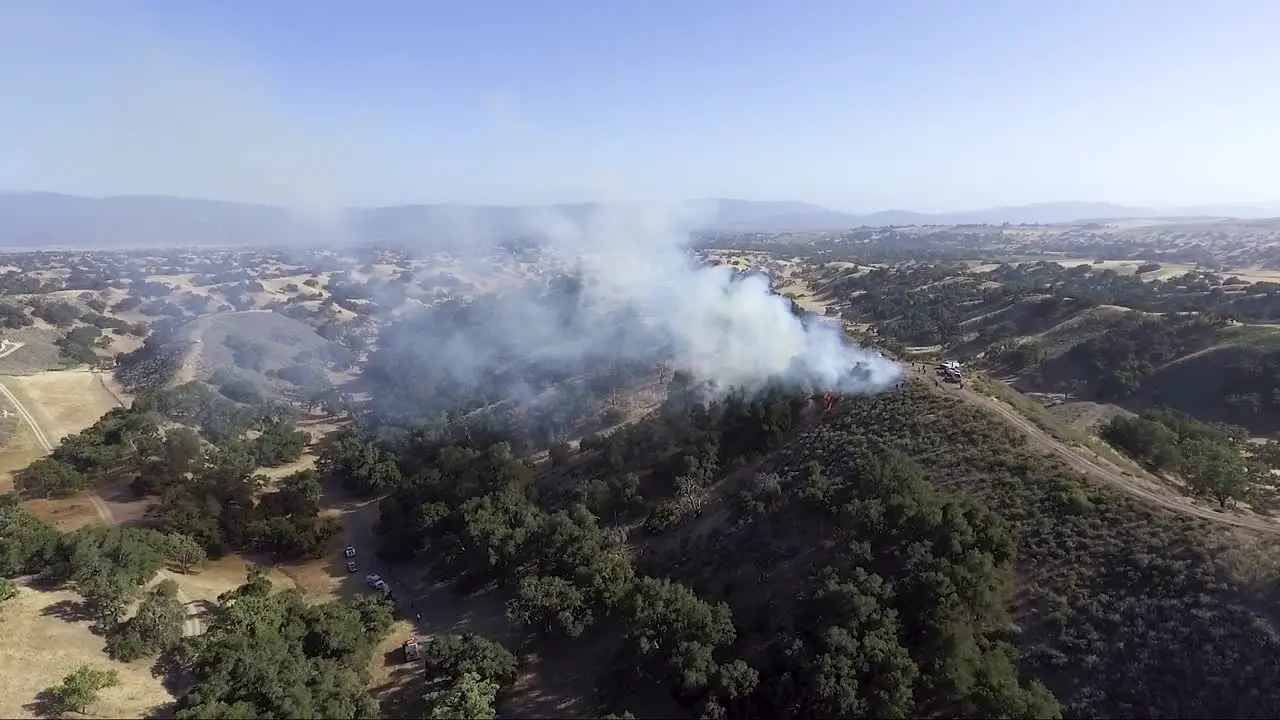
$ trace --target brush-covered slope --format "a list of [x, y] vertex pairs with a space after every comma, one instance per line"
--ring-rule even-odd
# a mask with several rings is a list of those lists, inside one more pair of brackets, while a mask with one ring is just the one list
[[1174, 407], [1200, 419], [1233, 423], [1266, 433], [1280, 427], [1275, 419], [1280, 400], [1280, 329], [1243, 325], [1218, 317], [1195, 314], [1156, 315], [1132, 312], [1110, 312], [1100, 316], [1091, 311], [1038, 337], [996, 348], [987, 355], [993, 367], [1016, 373], [1016, 386], [1023, 391], [1070, 392], [1078, 397], [1112, 403], [1133, 409], [1155, 405]]
[[198, 346], [194, 357], [202, 375], [218, 368], [235, 366], [258, 373], [265, 373], [285, 367], [302, 351], [321, 352], [332, 343], [319, 336], [311, 326], [276, 312], [242, 312], [210, 315], [194, 320], [186, 329], [190, 340]]
[[217, 314], [196, 319], [184, 331], [192, 344], [192, 353], [187, 362], [194, 366], [194, 377], [213, 382], [225, 391], [229, 384], [247, 384], [269, 393], [281, 393], [294, 388], [318, 384], [327, 385], [323, 370], [335, 366], [341, 367], [351, 363], [351, 351], [319, 335], [313, 327], [278, 312], [250, 312]]
[[961, 322], [962, 340], [955, 344], [955, 353], [963, 357], [972, 357], [986, 352], [993, 347], [1012, 346], [1030, 341], [1042, 341], [1046, 347], [1068, 346], [1076, 335], [1075, 328], [1088, 324], [1088, 318], [1107, 313], [1104, 309], [1092, 306], [1074, 299], [1051, 295], [1025, 295], [990, 304], [990, 310]]
[[469, 447], [465, 437], [409, 432], [394, 446], [353, 435], [324, 465], [378, 478], [360, 465], [371, 455], [397, 462], [401, 471], [382, 507], [383, 553], [410, 566], [428, 565], [480, 603], [505, 605], [508, 620], [523, 628], [544, 672], [594, 674], [597, 692], [576, 697], [578, 703], [642, 717], [1043, 717], [1054, 716], [1271, 717], [1280, 711], [1280, 694], [1270, 689], [1280, 658], [1273, 603], [1257, 602], [1275, 587], [1269, 566], [1257, 566], [1252, 580], [1234, 575], [1243, 558], [1212, 528], [1137, 504], [1027, 449], [1024, 438], [982, 411], [922, 386], [874, 397], [848, 398], [833, 413], [819, 413], [810, 399], [776, 390], [763, 396], [700, 404], [687, 383], [675, 382], [662, 409], [638, 423], [557, 451], [549, 463], [534, 465], [511, 455], [509, 446]]
[[1143, 406], [1161, 405], [1180, 410], [1200, 419], [1243, 426], [1258, 434], [1269, 434], [1280, 430], [1280, 329], [1235, 326], [1226, 331], [1224, 341], [1160, 367], [1143, 380], [1134, 394], [1133, 404]]
[[[806, 431], [723, 490], [724, 517], [693, 524], [670, 542], [677, 550], [658, 558], [646, 552], [644, 568], [673, 575], [709, 599], [729, 602], [740, 630], [739, 645], [765, 667], [794, 669], [797, 655], [811, 659], [810, 691], [832, 681], [852, 687], [884, 689], [885, 674], [841, 674], [820, 657], [839, 634], [840, 604], [808, 604], [807, 594], [828, 597], [832, 583], [858, 584], [868, 593], [864, 572], [880, 576], [890, 588], [880, 602], [897, 612], [899, 642], [926, 678], [957, 661], [956, 651], [988, 655], [975, 676], [949, 676], [972, 693], [988, 681], [1007, 688], [1016, 672], [997, 658], [997, 638], [1012, 643], [1024, 680], [1044, 681], [1070, 716], [1265, 716], [1280, 710], [1280, 695], [1255, 692], [1277, 665], [1271, 654], [1280, 649], [1273, 618], [1248, 607], [1245, 599], [1256, 590], [1226, 572], [1231, 553], [1215, 549], [1211, 531], [1120, 497], [1025, 449], [1022, 438], [971, 406], [919, 389], [850, 402], [834, 419]], [[992, 632], [974, 637], [956, 614], [985, 606], [978, 625]], [[871, 654], [871, 639], [865, 637], [848, 659], [855, 668]], [[961, 708], [924, 705], [907, 714], [966, 712]], [[916, 685], [913, 698], [923, 702], [931, 691]], [[1207, 677], [1200, 671], [1210, 663], [1225, 670]], [[998, 716], [1016, 709], [980, 708]]]

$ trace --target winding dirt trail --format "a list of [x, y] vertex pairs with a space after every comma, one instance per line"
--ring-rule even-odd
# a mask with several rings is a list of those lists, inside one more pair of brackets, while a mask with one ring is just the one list
[[[1239, 515], [1197, 504], [1189, 497], [1173, 494], [1164, 482], [1139, 468], [1127, 471], [1092, 451], [1062, 442], [1041, 428], [1013, 407], [997, 400], [973, 391], [970, 387], [960, 388], [949, 385], [938, 385], [938, 391], [948, 393], [988, 410], [1026, 435], [1035, 446], [1057, 457], [1078, 471], [1143, 501], [1181, 514], [1219, 524], [1272, 535], [1280, 535], [1280, 520], [1254, 515]], [[925, 378], [927, 385], [933, 385], [933, 377], [929, 372], [929, 364], [907, 363], [912, 375]], [[801, 277], [791, 277], [789, 282], [811, 292], [811, 288]]]
[[35, 419], [8, 387], [0, 382], [0, 393], [14, 408], [19, 417], [27, 424], [42, 449], [48, 452], [53, 450], [53, 446]]
[[[35, 418], [10, 389], [0, 382], [0, 394], [12, 405], [16, 412], [29, 428], [39, 444], [46, 452], [50, 452], [55, 448]], [[192, 613], [192, 602], [179, 587], [176, 597], [188, 611], [183, 631], [188, 636], [200, 634], [203, 630], [202, 624], [198, 615]], [[86, 496], [99, 518], [105, 525], [113, 525], [117, 524], [112, 510], [96, 491], [92, 491]]]
[[1024, 434], [1038, 447], [1057, 457], [1079, 472], [1099, 480], [1143, 501], [1186, 515], [1225, 525], [1280, 536], [1280, 521], [1258, 516], [1237, 515], [1196, 504], [1191, 498], [1172, 494], [1162, 481], [1140, 470], [1127, 472], [1112, 462], [1090, 450], [1067, 444], [1054, 437], [1014, 408], [1002, 402], [976, 392], [968, 387], [962, 389], [944, 384], [940, 391], [957, 396], [966, 401], [987, 409]]

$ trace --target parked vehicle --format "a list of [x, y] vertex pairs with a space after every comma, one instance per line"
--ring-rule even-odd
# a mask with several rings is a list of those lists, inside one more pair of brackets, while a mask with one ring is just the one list
[[405, 642], [403, 645], [403, 650], [406, 661], [411, 661], [416, 660], [420, 657], [421, 647], [419, 641], [415, 638]]

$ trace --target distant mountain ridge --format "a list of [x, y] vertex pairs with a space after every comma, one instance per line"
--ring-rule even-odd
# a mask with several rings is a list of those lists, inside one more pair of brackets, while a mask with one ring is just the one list
[[[0, 193], [0, 248], [100, 248], [317, 243], [351, 241], [380, 241], [414, 244], [464, 243], [534, 230], [539, 225], [530, 218], [547, 217], [583, 223], [604, 206], [595, 202], [541, 207], [434, 205], [409, 205], [352, 209], [320, 223], [279, 207], [223, 201], [157, 196], [93, 198], [35, 191], [31, 193]], [[1087, 202], [1056, 202], [937, 214], [892, 209], [863, 215], [837, 211], [810, 203], [729, 199], [689, 200], [700, 231], [743, 232], [800, 232], [833, 231], [865, 226], [995, 224], [1066, 224], [1093, 220], [1184, 217], [1267, 218], [1280, 216], [1280, 203], [1257, 205], [1226, 205], [1160, 209]]]

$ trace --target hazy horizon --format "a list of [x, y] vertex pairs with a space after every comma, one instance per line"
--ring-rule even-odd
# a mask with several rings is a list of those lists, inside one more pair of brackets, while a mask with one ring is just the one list
[[[920, 211], [910, 207], [881, 208], [850, 212], [801, 199], [775, 198], [720, 198], [674, 198], [676, 202], [702, 203], [727, 201], [773, 205], [808, 205], [816, 208], [853, 215], [869, 215], [898, 212], [945, 216], [1034, 207], [1112, 205], [1129, 209], [1178, 212], [1220, 209], [1260, 210], [1273, 209], [1280, 213], [1280, 201], [1197, 203], [1175, 207], [1143, 206], [1114, 203], [1104, 200], [1049, 200], [1013, 205], [950, 209], [938, 211]], [[342, 206], [337, 209], [357, 211], [385, 208], [424, 206], [491, 208], [534, 209], [551, 206], [597, 205], [604, 204], [612, 206], [645, 205], [645, 199], [614, 198], [605, 200], [584, 197], [557, 200], [553, 202], [499, 203], [438, 202], [427, 199], [403, 203], [378, 203]], [[56, 195], [94, 200], [165, 199], [178, 201], [215, 202], [290, 209], [287, 205], [262, 201], [154, 193], [93, 195], [41, 189], [0, 189], [0, 195]], [[674, 207], [669, 201], [654, 204], [668, 211]]]
[[967, 6], [924, 1], [874, 5], [821, 0], [793, 6], [769, 2], [536, 3], [415, 4], [406, 1], [322, 6], [287, 0], [270, 3], [50, 2], [15, 0], [0, 6], [0, 190], [95, 195], [162, 195], [320, 208], [409, 204], [530, 205], [564, 202], [717, 198], [804, 202], [854, 214], [896, 209], [935, 213], [1052, 202], [1091, 202], [1150, 207], [1273, 204], [1280, 199], [1280, 142], [1268, 124], [1280, 102], [1273, 79], [1280, 57], [1267, 35], [1280, 7], [1260, 0], [1177, 4], [1148, 0], [1021, 3], [998, 0]]

